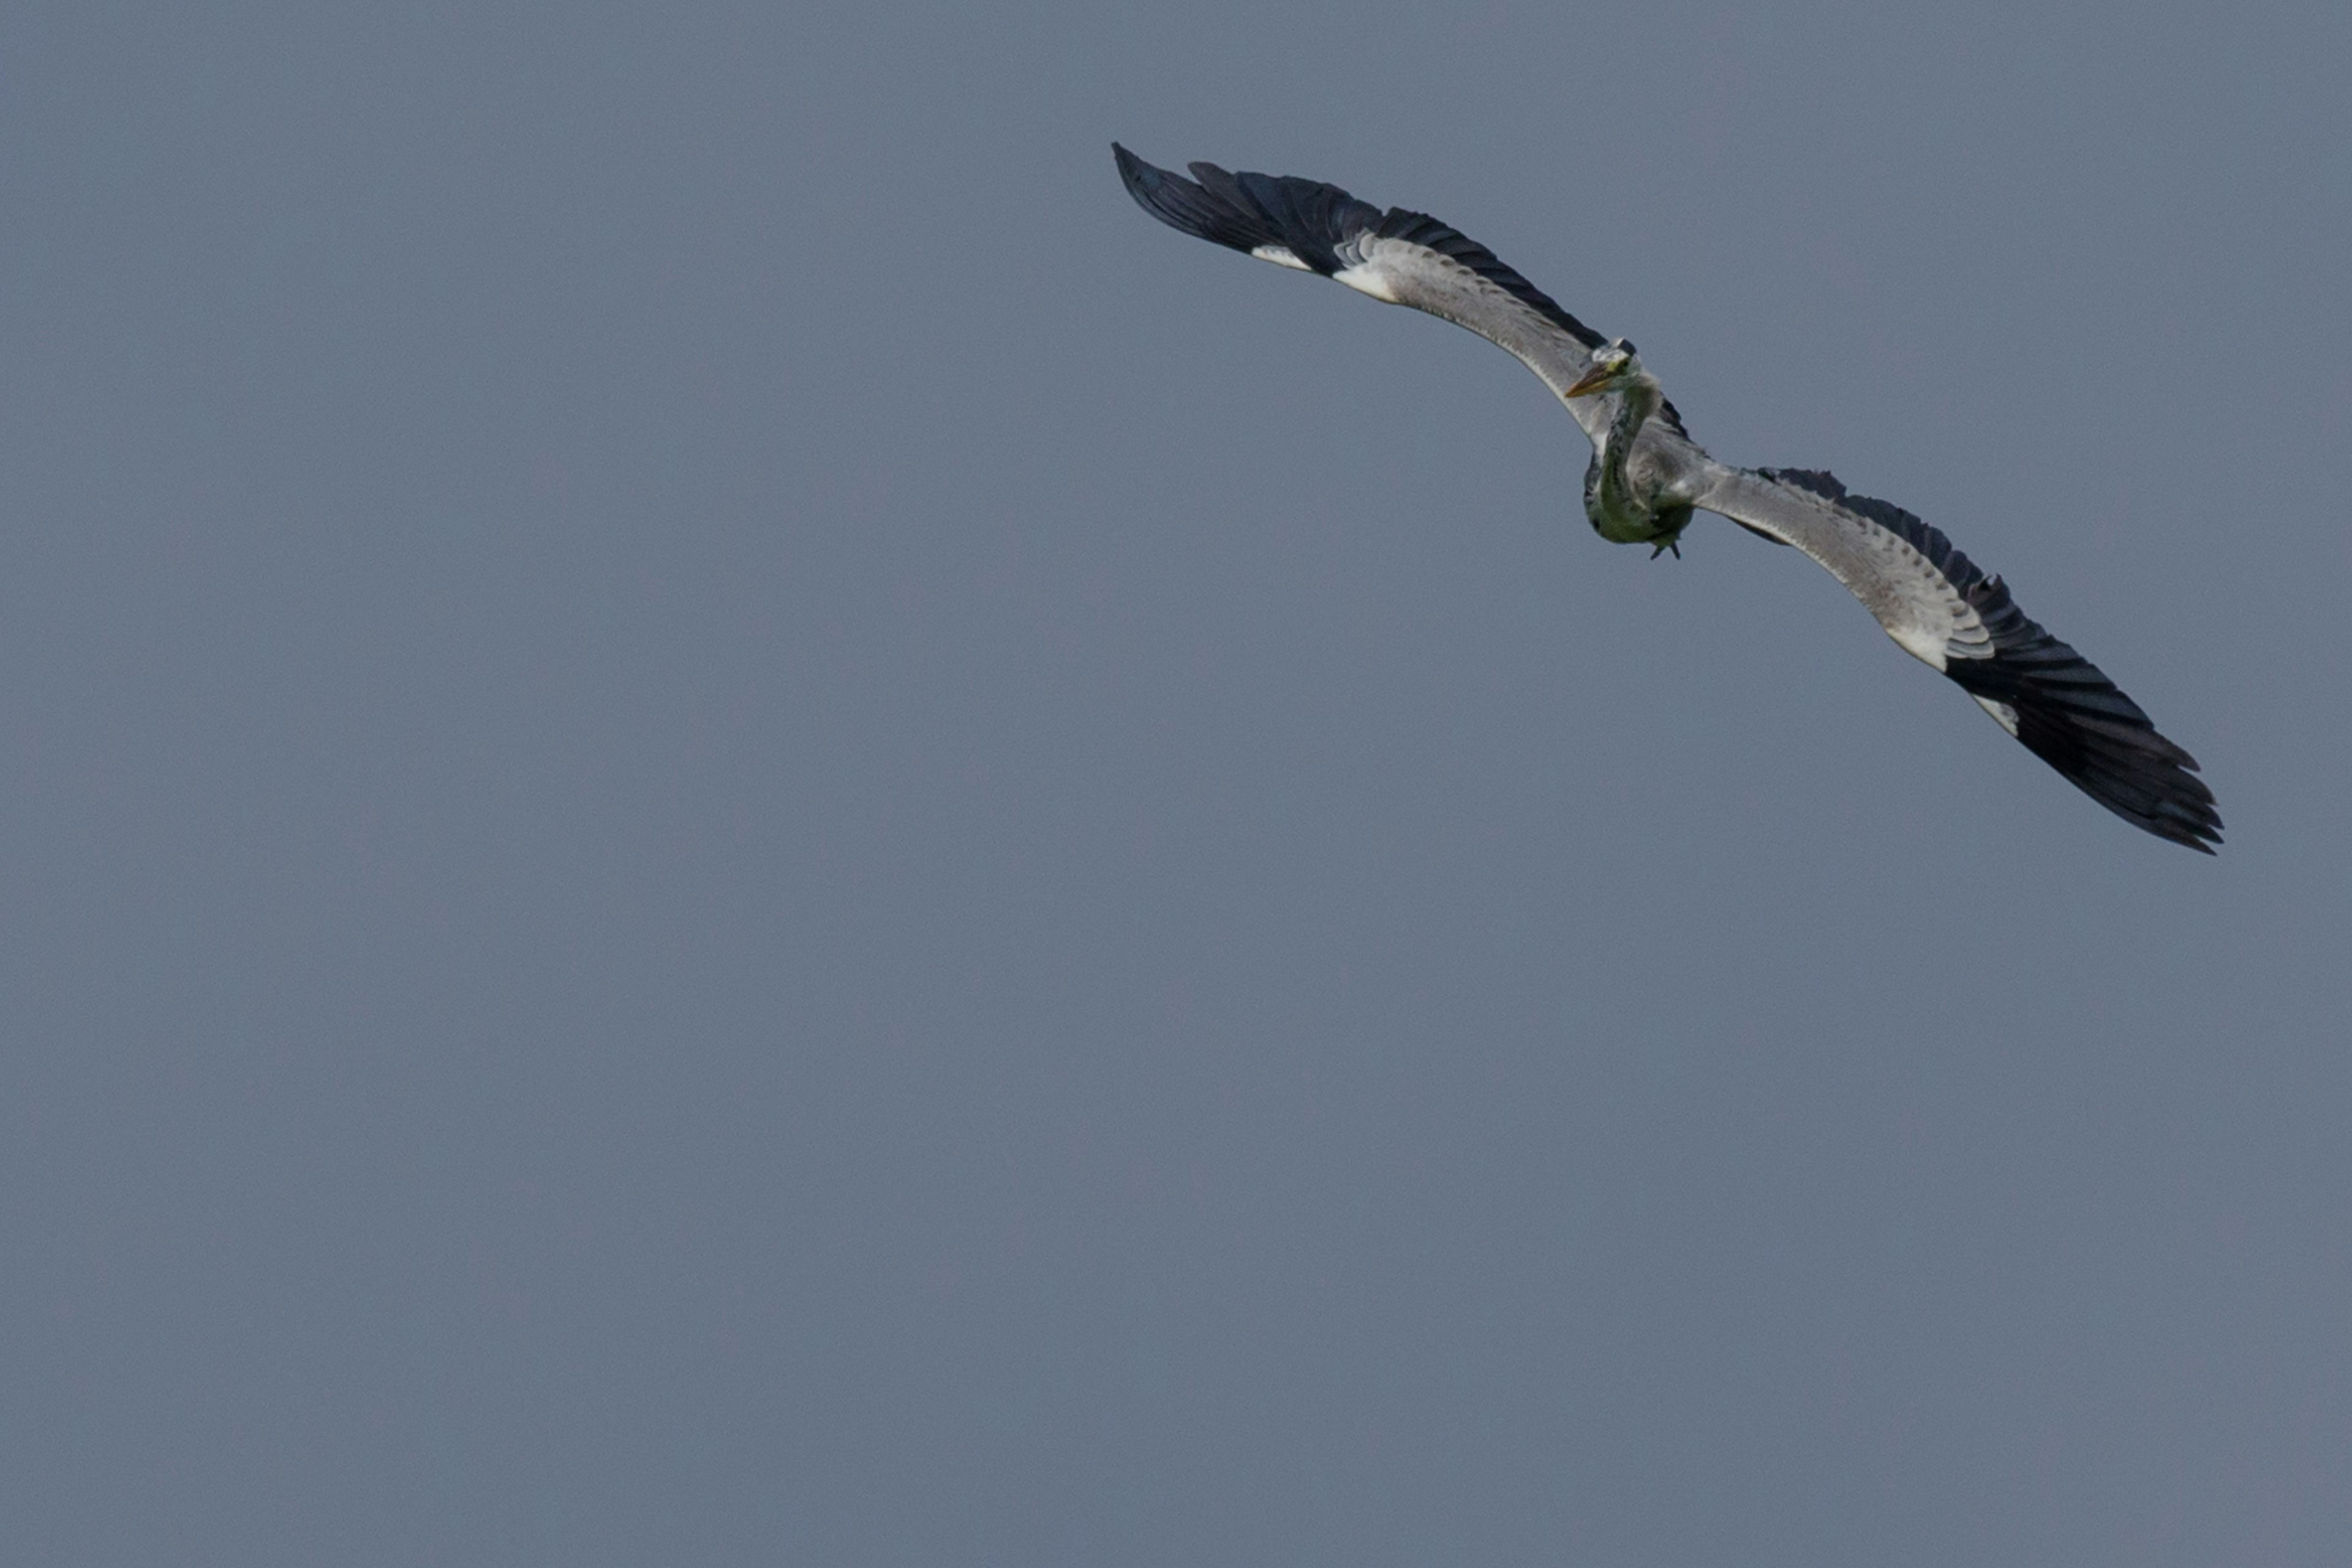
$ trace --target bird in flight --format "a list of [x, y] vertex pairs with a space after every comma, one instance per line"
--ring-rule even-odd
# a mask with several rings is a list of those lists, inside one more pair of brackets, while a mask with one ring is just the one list
[[2147, 832], [2209, 854], [2221, 833], [2213, 796], [2189, 753], [2156, 731], [2147, 715], [2096, 668], [2024, 615], [2000, 577], [1984, 574], [1940, 531], [1891, 503], [1850, 492], [1827, 471], [1739, 468], [1718, 462], [1695, 443], [1629, 341], [1601, 337], [1474, 240], [1431, 216], [1398, 207], [1383, 212], [1328, 184], [1191, 163], [1191, 180], [1113, 146], [1125, 187], [1145, 210], [1172, 227], [1281, 266], [1326, 276], [1379, 300], [1413, 307], [1461, 325], [1510, 352], [1558, 395], [1594, 446], [1582, 489], [1585, 513], [1603, 539], [1675, 552], [1696, 509], [1716, 512], [1765, 539], [1799, 548], [1846, 586], [1903, 649], [1953, 680], [2005, 730], [2101, 805]]

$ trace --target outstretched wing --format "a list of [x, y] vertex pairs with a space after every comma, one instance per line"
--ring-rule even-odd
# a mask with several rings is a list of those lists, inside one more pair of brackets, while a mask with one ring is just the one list
[[[2002, 726], [2099, 803], [2147, 831], [2210, 854], [2222, 826], [2193, 758], [2156, 731], [2145, 712], [2089, 662], [2022, 614], [2000, 579], [1984, 575], [1938, 531], [1892, 504], [1850, 494], [1828, 473], [1738, 469], [1717, 463], [1691, 445], [1671, 404], [1643, 432], [1705, 477], [1695, 502], [1760, 535], [1803, 550], [1850, 588], [1900, 646], [1957, 682]], [[1120, 175], [1138, 204], [1172, 227], [1285, 267], [1321, 274], [1381, 300], [1411, 306], [1455, 322], [1506, 348], [1559, 395], [1585, 374], [1603, 339], [1479, 244], [1429, 216], [1396, 207], [1383, 212], [1328, 184], [1192, 164], [1192, 180], [1148, 163], [1114, 143]], [[1613, 398], [1561, 399], [1598, 446]]]
[[[1193, 163], [1192, 180], [1145, 162], [1114, 142], [1117, 163], [1127, 188], [1140, 206], [1172, 227], [1287, 268], [1319, 273], [1382, 301], [1413, 307], [1457, 323], [1506, 349], [1534, 371], [1558, 396], [1585, 374], [1603, 339], [1477, 242], [1434, 218], [1402, 208], [1381, 211], [1336, 186], [1295, 177], [1230, 172], [1211, 163]], [[1566, 405], [1595, 442], [1610, 414], [1610, 399], [1581, 398]], [[1663, 415], [1677, 430], [1681, 426], [1669, 406]]]
[[2147, 715], [2090, 662], [2023, 614], [1999, 576], [1987, 576], [1936, 529], [1891, 503], [1849, 493], [1830, 473], [1801, 470], [1746, 470], [1711, 463], [1713, 483], [1696, 504], [1804, 551], [1851, 590], [1900, 646], [1957, 683], [2006, 730], [2100, 804], [2152, 834], [2210, 854], [2221, 831], [2213, 796], [2189, 753], [2157, 731]]

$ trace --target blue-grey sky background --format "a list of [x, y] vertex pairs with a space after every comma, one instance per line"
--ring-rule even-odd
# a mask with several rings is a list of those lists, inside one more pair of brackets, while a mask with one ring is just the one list
[[[2352, 1558], [2352, 901], [2347, 649], [2352, 16], [2340, 5], [102, 5], [17, 3], [0, 24], [0, 1555], [22, 1563], [2340, 1564]], [[1704, 444], [1732, 462], [1823, 467], [1939, 524], [2206, 763], [2230, 835], [2210, 861], [2129, 829], [2016, 746], [1802, 559], [1703, 518], [1679, 563], [1596, 541], [1577, 503], [1585, 445], [1532, 377], [1468, 333], [1175, 235], [1131, 205], [1111, 168], [1114, 136], [1146, 156], [1312, 175], [1459, 225], [1600, 329], [1633, 336]]]

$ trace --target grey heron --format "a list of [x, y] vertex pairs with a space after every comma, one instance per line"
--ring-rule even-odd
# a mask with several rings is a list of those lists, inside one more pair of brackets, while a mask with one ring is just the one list
[[1738, 468], [1717, 461], [1695, 443], [1630, 342], [1597, 333], [1476, 242], [1436, 219], [1405, 208], [1379, 209], [1327, 183], [1191, 163], [1191, 180], [1113, 146], [1126, 188], [1146, 211], [1174, 228], [1282, 266], [1330, 278], [1374, 299], [1426, 311], [1475, 331], [1521, 360], [1563, 403], [1594, 447], [1582, 489], [1586, 515], [1603, 539], [1675, 551], [1696, 510], [1717, 513], [1760, 537], [1800, 549], [1845, 585], [1902, 649], [1949, 678], [2004, 729], [2101, 805], [2147, 832], [2209, 854], [2221, 833], [2213, 796], [2188, 752], [2157, 731], [2145, 711], [2086, 659], [2023, 615], [2000, 576], [1984, 574], [1937, 530], [1894, 504], [1850, 492], [1828, 471]]

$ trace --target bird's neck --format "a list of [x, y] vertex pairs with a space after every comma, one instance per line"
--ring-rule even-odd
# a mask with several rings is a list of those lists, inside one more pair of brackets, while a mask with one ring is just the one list
[[1616, 412], [1603, 437], [1601, 454], [1601, 479], [1605, 498], [1614, 508], [1632, 501], [1625, 484], [1625, 463], [1638, 432], [1662, 402], [1662, 390], [1655, 381], [1645, 377], [1629, 384], [1619, 394]]

